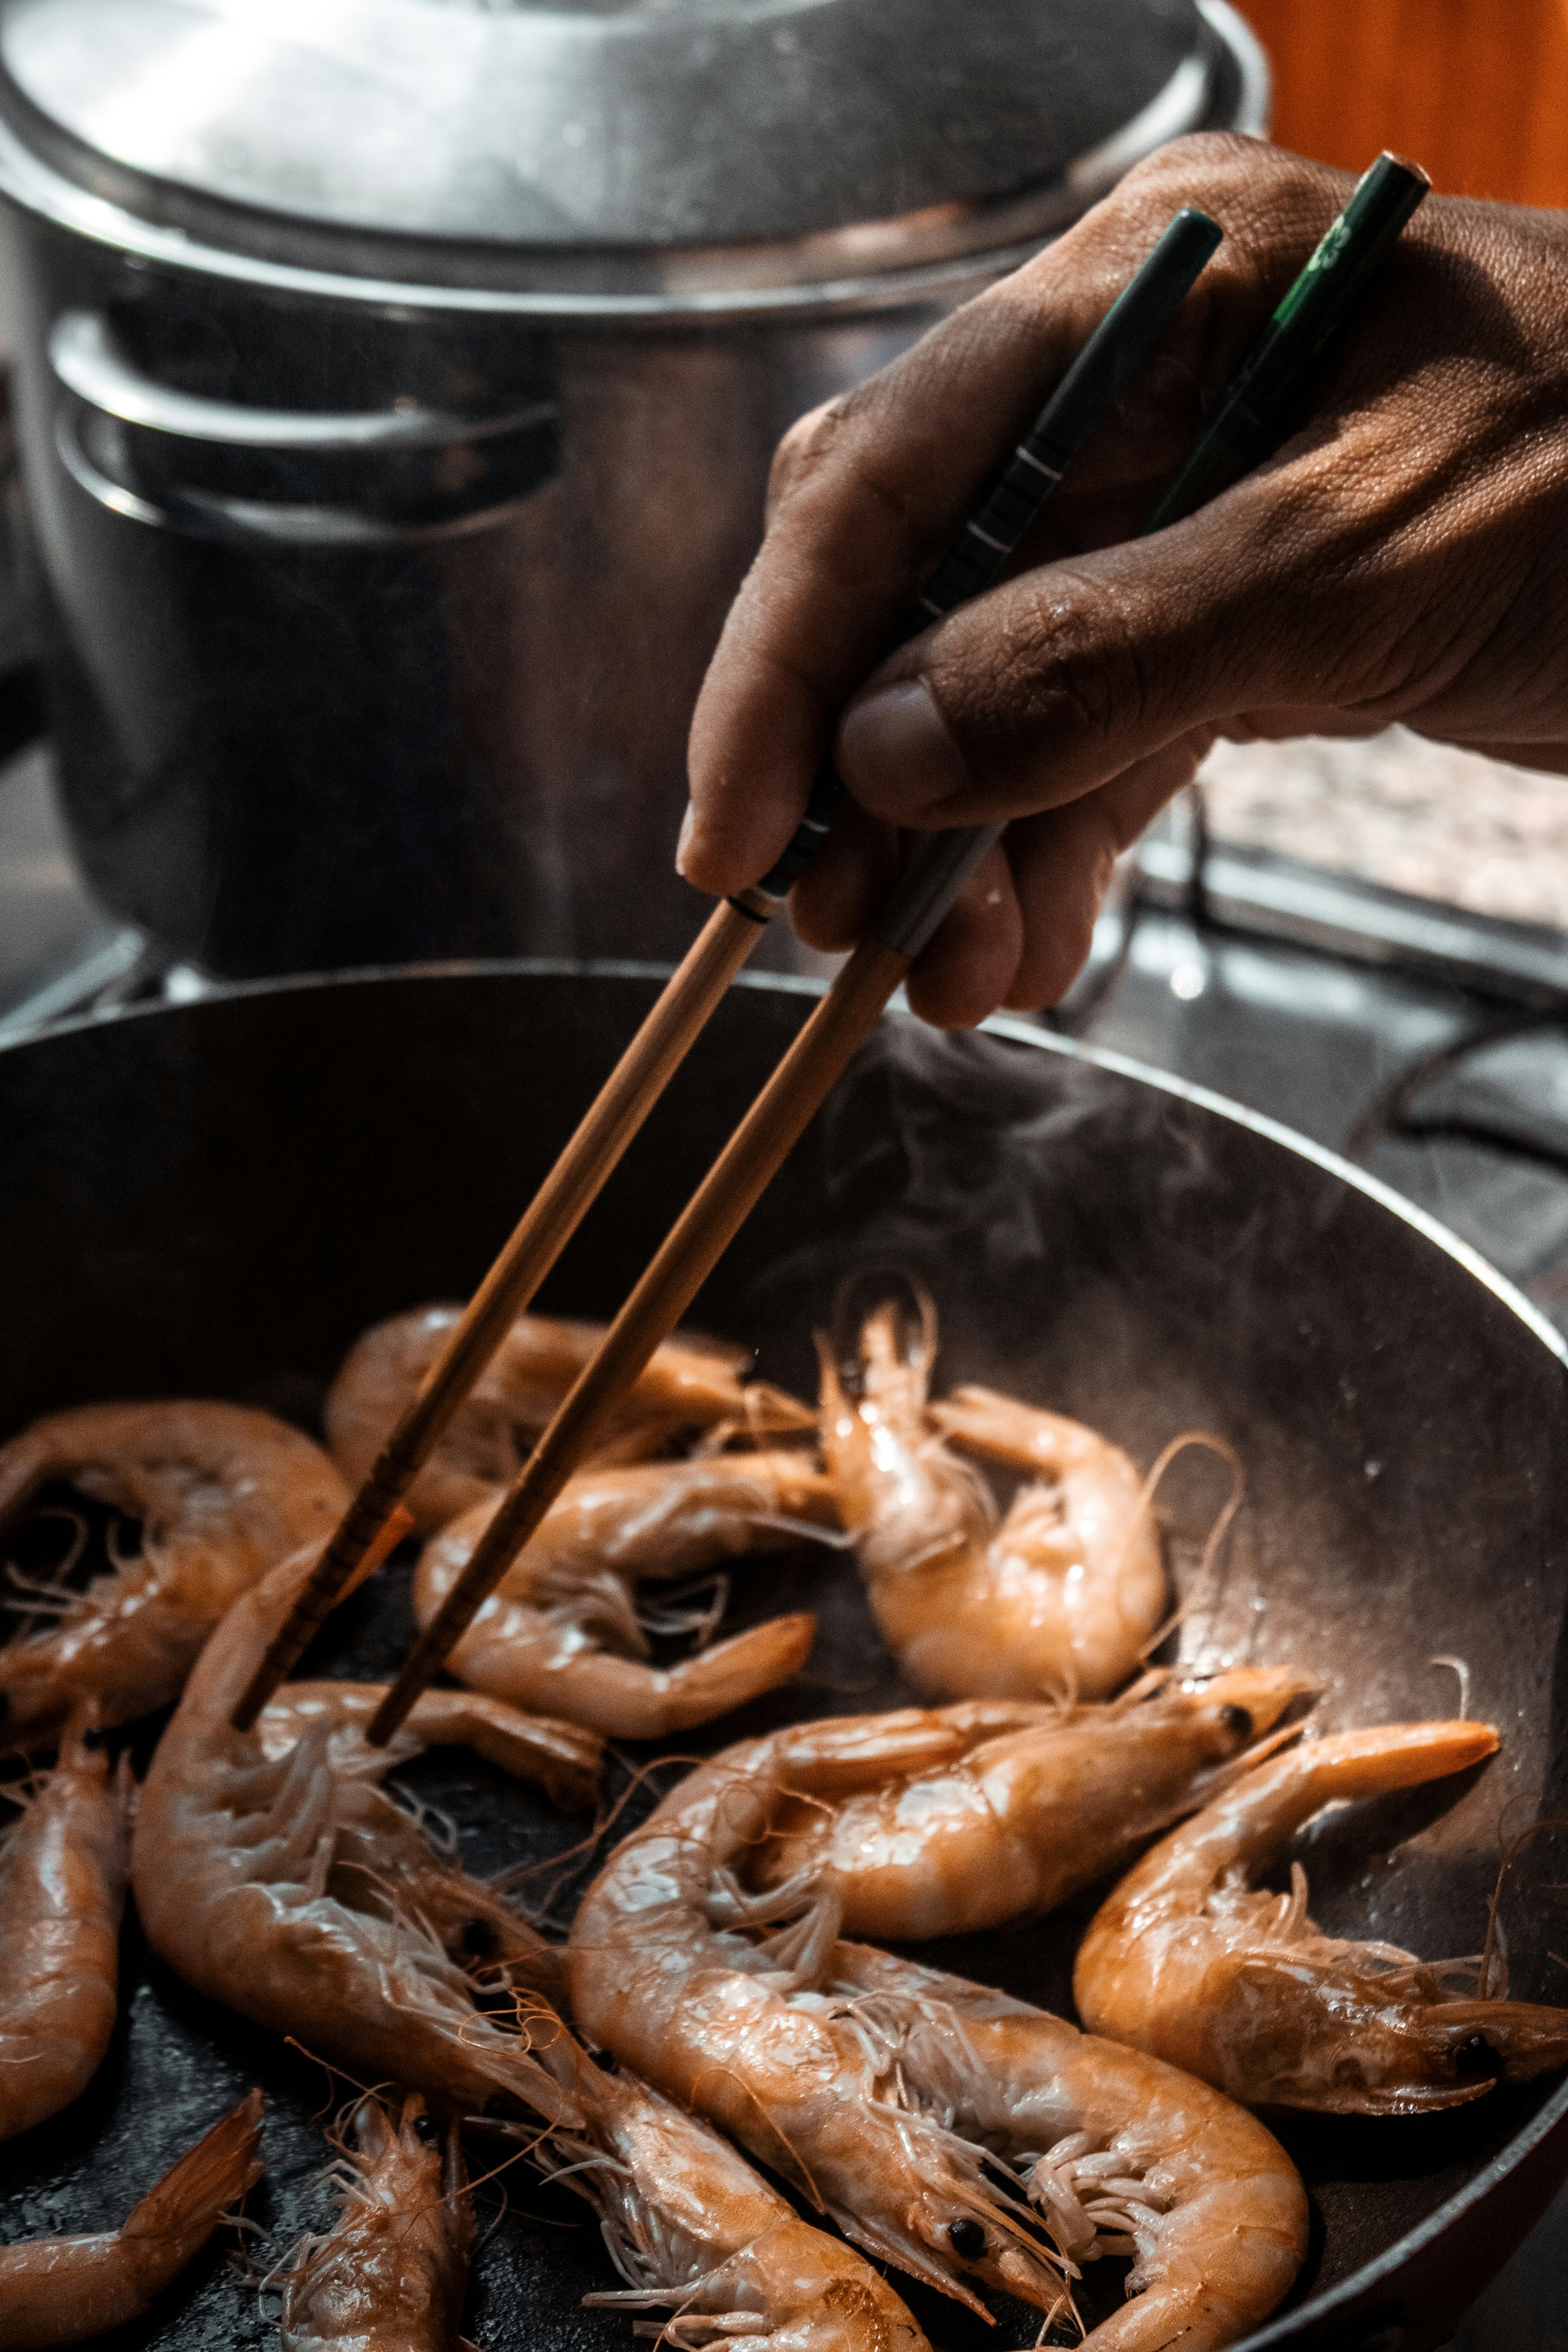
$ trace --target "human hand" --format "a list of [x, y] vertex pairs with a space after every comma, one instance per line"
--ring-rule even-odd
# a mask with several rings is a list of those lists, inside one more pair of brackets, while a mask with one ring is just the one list
[[[715, 894], [753, 884], [784, 849], [827, 742], [853, 799], [791, 898], [797, 929], [822, 949], [853, 945], [898, 867], [900, 833], [1006, 820], [1009, 828], [910, 973], [910, 1003], [938, 1025], [966, 1026], [1003, 1003], [1030, 1009], [1056, 1001], [1082, 962], [1115, 857], [1194, 772], [1215, 738], [1373, 732], [1391, 722], [1535, 767], [1568, 770], [1568, 223], [1562, 215], [1434, 196], [1415, 215], [1331, 366], [1310, 423], [1266, 465], [1200, 512], [1143, 541], [1133, 537], [1248, 344], [1350, 193], [1350, 178], [1249, 139], [1211, 134], [1173, 142], [1138, 168], [1057, 245], [959, 310], [888, 369], [795, 425], [774, 460], [766, 538], [728, 620], [694, 716], [682, 873]], [[1005, 581], [875, 667], [877, 654], [1056, 381], [1184, 202], [1218, 219], [1226, 238], [1142, 379], [1082, 454]]]

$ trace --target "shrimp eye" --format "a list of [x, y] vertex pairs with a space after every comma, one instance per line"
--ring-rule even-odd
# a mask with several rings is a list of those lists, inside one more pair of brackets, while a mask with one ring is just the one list
[[413, 2120], [413, 2127], [417, 2137], [424, 2142], [431, 2142], [439, 2137], [437, 2125], [428, 2114], [422, 2114]]
[[613, 2052], [607, 2049], [593, 2051], [589, 2053], [594, 2063], [600, 2070], [613, 2075], [618, 2073], [618, 2064]]
[[482, 1917], [474, 1917], [464, 1922], [459, 1933], [463, 1950], [472, 1958], [484, 1958], [495, 1953], [499, 1941], [498, 1932], [493, 1923]]
[[1503, 2070], [1503, 2059], [1479, 2032], [1472, 2035], [1456, 2048], [1453, 2056], [1456, 2071], [1461, 2074], [1483, 2074], [1500, 2075]]
[[1228, 1704], [1221, 1709], [1220, 1719], [1225, 1727], [1244, 1741], [1251, 1738], [1254, 1731], [1254, 1720], [1248, 1710], [1237, 1705]]
[[964, 2260], [976, 2260], [985, 2252], [986, 2241], [984, 2227], [972, 2217], [961, 2217], [949, 2224], [948, 2233], [954, 2251]]

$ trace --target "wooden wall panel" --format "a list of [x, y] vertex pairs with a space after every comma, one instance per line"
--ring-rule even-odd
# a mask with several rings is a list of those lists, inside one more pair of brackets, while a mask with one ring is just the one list
[[1244, 12], [1270, 53], [1277, 79], [1273, 134], [1279, 144], [1358, 172], [1384, 146], [1410, 154], [1431, 173], [1437, 189], [1539, 205], [1568, 206], [1568, 0], [1240, 0]]

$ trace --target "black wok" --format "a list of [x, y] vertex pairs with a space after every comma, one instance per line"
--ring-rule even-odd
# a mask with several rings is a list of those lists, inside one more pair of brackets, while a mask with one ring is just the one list
[[[1443, 1957], [1479, 1949], [1503, 1839], [1563, 1807], [1568, 1406], [1561, 1344], [1519, 1297], [1448, 1235], [1325, 1154], [1215, 1099], [1018, 1024], [949, 1041], [893, 1017], [804, 1141], [700, 1299], [694, 1322], [757, 1345], [768, 1377], [807, 1387], [812, 1325], [827, 1319], [844, 1271], [882, 1258], [921, 1273], [942, 1315], [942, 1378], [994, 1381], [1100, 1424], [1146, 1464], [1172, 1433], [1198, 1427], [1226, 1437], [1247, 1464], [1248, 1501], [1217, 1588], [1199, 1598], [1179, 1637], [1184, 1656], [1286, 1658], [1323, 1675], [1325, 1725], [1457, 1712], [1456, 1658], [1468, 1669], [1470, 1710], [1502, 1728], [1502, 1755], [1469, 1780], [1335, 1816], [1303, 1845], [1320, 1922]], [[309, 1424], [349, 1340], [382, 1314], [469, 1289], [653, 995], [644, 971], [460, 968], [271, 986], [76, 1027], [0, 1053], [0, 1432], [69, 1401], [185, 1392], [254, 1401]], [[1314, 2200], [1313, 2245], [1294, 2302], [1251, 2345], [1352, 2344], [1410, 2352], [1438, 2343], [1568, 2170], [1568, 2084], [1549, 2081], [1418, 2123], [1284, 2122]], [[111, 2226], [158, 2171], [254, 2079], [268, 2090], [266, 2267], [323, 2213], [321, 2117], [350, 2087], [190, 1994], [146, 1955], [131, 1927], [121, 2027], [99, 2082], [73, 2109], [0, 2151], [0, 2238]], [[589, 1315], [611, 1311], [808, 1007], [802, 983], [738, 986], [548, 1288], [544, 1304]], [[580, 2206], [512, 2173], [509, 2213], [479, 2258], [468, 2330], [490, 2346], [630, 2347], [626, 2321], [578, 2305], [608, 2273]], [[845, 1565], [805, 1553], [745, 1572], [738, 1616], [816, 1604], [825, 1632], [802, 1686], [764, 1702], [746, 1724], [901, 1699]], [[431, 1758], [415, 1776], [457, 1822], [470, 1869], [563, 1848], [575, 1829], [463, 1759]], [[1563, 1998], [1568, 1871], [1550, 1832], [1520, 1853], [1500, 1911], [1517, 1994]], [[212, 2251], [124, 2343], [264, 2345], [276, 2336]], [[1063, 2006], [1078, 1914], [1025, 1932], [945, 1946], [947, 1962]], [[408, 1638], [397, 1570], [335, 1618], [311, 1664], [381, 1675]], [[1186, 1583], [1224, 1482], [1189, 1455], [1164, 1489], [1176, 1580]], [[952, 2305], [910, 2296], [939, 2347], [1014, 2341], [1017, 2311], [991, 2336]], [[1089, 2315], [1111, 2305], [1121, 2264], [1089, 2273]]]

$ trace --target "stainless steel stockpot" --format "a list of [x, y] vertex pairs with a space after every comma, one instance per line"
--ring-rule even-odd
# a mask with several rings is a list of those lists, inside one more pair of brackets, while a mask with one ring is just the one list
[[65, 811], [100, 897], [179, 953], [234, 976], [452, 952], [667, 953], [685, 946], [698, 908], [670, 871], [690, 708], [724, 611], [757, 541], [770, 453], [792, 418], [879, 365], [961, 297], [1018, 261], [1163, 139], [1201, 125], [1261, 128], [1268, 79], [1258, 45], [1223, 0], [740, 0], [506, 7], [399, 0], [9, 0], [0, 10], [0, 166], [20, 328], [16, 403]]

